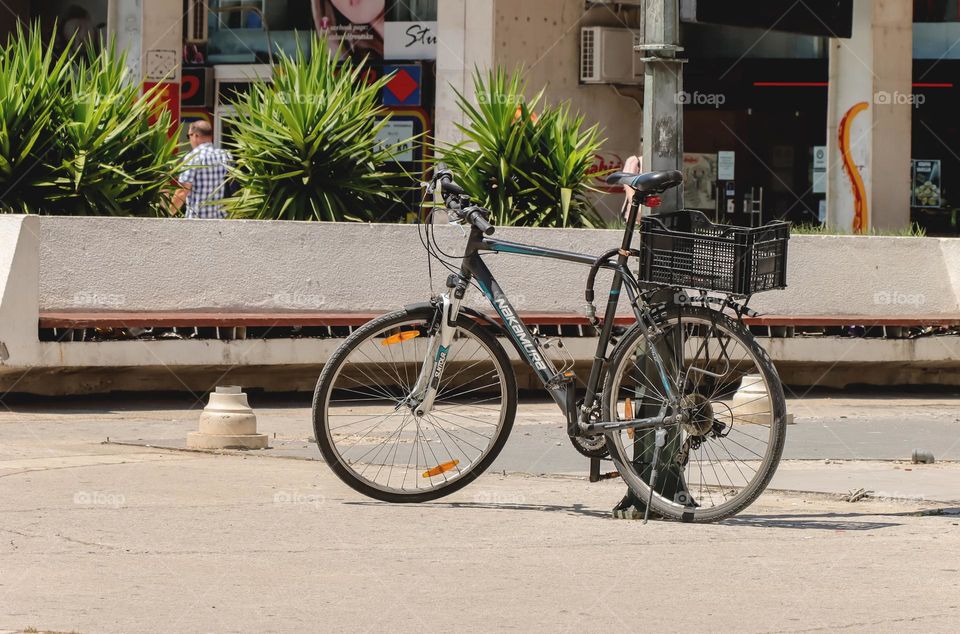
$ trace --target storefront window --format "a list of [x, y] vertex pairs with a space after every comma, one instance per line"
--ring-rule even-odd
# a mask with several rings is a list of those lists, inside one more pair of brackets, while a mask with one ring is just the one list
[[389, 0], [387, 15], [389, 21], [405, 22], [422, 21], [437, 21], [437, 0]]
[[913, 5], [914, 11], [913, 22], [951, 22], [960, 20], [960, 2], [957, 0], [915, 0]]

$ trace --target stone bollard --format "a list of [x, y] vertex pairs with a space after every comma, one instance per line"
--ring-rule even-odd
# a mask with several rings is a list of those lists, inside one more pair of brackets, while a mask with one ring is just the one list
[[[772, 411], [769, 399], [766, 395], [762, 377], [754, 374], [748, 374], [741, 378], [740, 386], [734, 396], [731, 405], [734, 411], [735, 422], [739, 424], [755, 424], [770, 425], [772, 418]], [[718, 420], [729, 423], [732, 418], [730, 412], [724, 412], [722, 407], [714, 407], [714, 412]], [[785, 423], [789, 425], [794, 423], [794, 415], [787, 412]]]
[[210, 396], [208, 404], [200, 416], [199, 431], [188, 433], [187, 447], [202, 449], [224, 449], [229, 448], [252, 449], [265, 449], [268, 445], [268, 435], [257, 433], [255, 414], [248, 404], [247, 396], [239, 386], [218, 386]]

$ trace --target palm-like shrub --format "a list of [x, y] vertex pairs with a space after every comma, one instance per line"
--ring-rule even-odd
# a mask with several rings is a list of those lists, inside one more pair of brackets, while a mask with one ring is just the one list
[[43, 160], [54, 153], [59, 125], [57, 108], [61, 99], [62, 90], [70, 71], [68, 57], [55, 55], [52, 41], [45, 45], [39, 37], [26, 37], [19, 27], [16, 33], [0, 51], [0, 211], [24, 213], [41, 210], [45, 206], [44, 196], [53, 177], [51, 169]]
[[508, 73], [501, 69], [494, 69], [485, 74], [475, 71], [473, 79], [477, 103], [472, 103], [462, 93], [457, 93], [458, 105], [466, 118], [466, 124], [458, 126], [465, 140], [454, 146], [437, 149], [443, 160], [455, 171], [458, 180], [473, 198], [492, 210], [497, 224], [556, 227], [577, 226], [602, 226], [604, 222], [588, 199], [590, 170], [602, 142], [597, 125], [584, 129], [584, 117], [572, 113], [568, 105], [550, 106], [544, 103], [542, 91], [530, 99], [526, 99], [527, 85], [521, 72]]
[[168, 207], [172, 176], [176, 169], [176, 139], [167, 136], [171, 113], [157, 104], [158, 93], [155, 89], [142, 95], [138, 83], [125, 81], [126, 67], [124, 55], [117, 56], [112, 45], [99, 54], [78, 59], [60, 115], [62, 124], [61, 141], [56, 146], [59, 152], [50, 200], [57, 213], [92, 215], [124, 215], [162, 212]]
[[171, 178], [177, 170], [176, 141], [166, 135], [170, 125], [170, 113], [159, 107], [155, 91], [141, 96], [138, 82], [126, 81], [125, 55], [118, 55], [112, 44], [101, 51], [75, 54], [69, 46], [60, 55], [54, 54], [52, 42], [44, 43], [36, 27], [25, 33], [21, 28], [0, 53], [0, 206], [0, 210], [9, 212], [100, 215], [162, 215], [170, 202]]
[[234, 103], [236, 112], [230, 121], [235, 135], [230, 147], [236, 163], [233, 175], [239, 188], [239, 195], [227, 201], [233, 217], [265, 219], [315, 220], [371, 220], [377, 210], [397, 200], [396, 189], [384, 183], [392, 175], [383, 168], [392, 161], [399, 145], [384, 145], [376, 137], [387, 121], [387, 112], [379, 103], [379, 96], [389, 77], [369, 82], [366, 68], [331, 52], [325, 39], [314, 34], [311, 44], [312, 54], [299, 45], [294, 55], [280, 54], [272, 83], [254, 83], [248, 92]]

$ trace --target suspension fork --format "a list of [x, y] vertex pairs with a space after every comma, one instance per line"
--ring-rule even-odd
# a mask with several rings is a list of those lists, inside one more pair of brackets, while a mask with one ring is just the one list
[[423, 416], [431, 412], [445, 368], [448, 352], [457, 328], [456, 323], [466, 288], [466, 281], [460, 279], [455, 283], [448, 279], [448, 291], [439, 297], [438, 314], [440, 321], [439, 328], [431, 335], [422, 367], [416, 383], [409, 397], [411, 406], [417, 416]]

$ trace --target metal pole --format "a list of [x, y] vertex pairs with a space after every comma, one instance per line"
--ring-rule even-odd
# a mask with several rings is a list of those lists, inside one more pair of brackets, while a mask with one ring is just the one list
[[[679, 0], [645, 0], [644, 39], [635, 49], [642, 52], [644, 65], [643, 150], [643, 171], [668, 170], [681, 170], [683, 153], [683, 98], [682, 65], [685, 61], [677, 56], [683, 49], [679, 45]], [[682, 186], [664, 193], [662, 211], [683, 209]]]
[[[682, 65], [685, 61], [677, 56], [683, 49], [679, 45], [679, 0], [645, 0], [644, 41], [635, 49], [643, 53], [644, 72], [643, 145], [643, 171], [670, 170], [682, 170], [683, 144], [683, 98]], [[658, 480], [657, 492], [669, 499], [685, 488], [682, 469], [673, 464], [672, 458], [678, 454], [681, 433], [673, 433], [661, 455], [666, 461], [664, 477]], [[646, 508], [646, 502], [639, 499], [629, 490], [614, 510], [615, 517], [640, 517]], [[648, 434], [635, 440], [634, 455], [639, 465], [649, 469], [653, 448]], [[662, 196], [662, 212], [683, 209], [683, 186], [666, 191]], [[653, 416], [658, 407], [640, 394], [638, 401], [638, 416]], [[683, 363], [683, 359], [674, 359], [669, 346], [665, 346], [661, 356], [669, 363]], [[682, 336], [678, 327], [672, 335], [675, 339], [673, 349], [681, 347]], [[666, 292], [652, 300], [669, 302], [673, 301], [672, 293]], [[648, 376], [656, 376], [655, 368], [647, 361]], [[649, 474], [645, 471], [641, 476], [649, 482]], [[628, 514], [632, 506], [639, 515]]]

